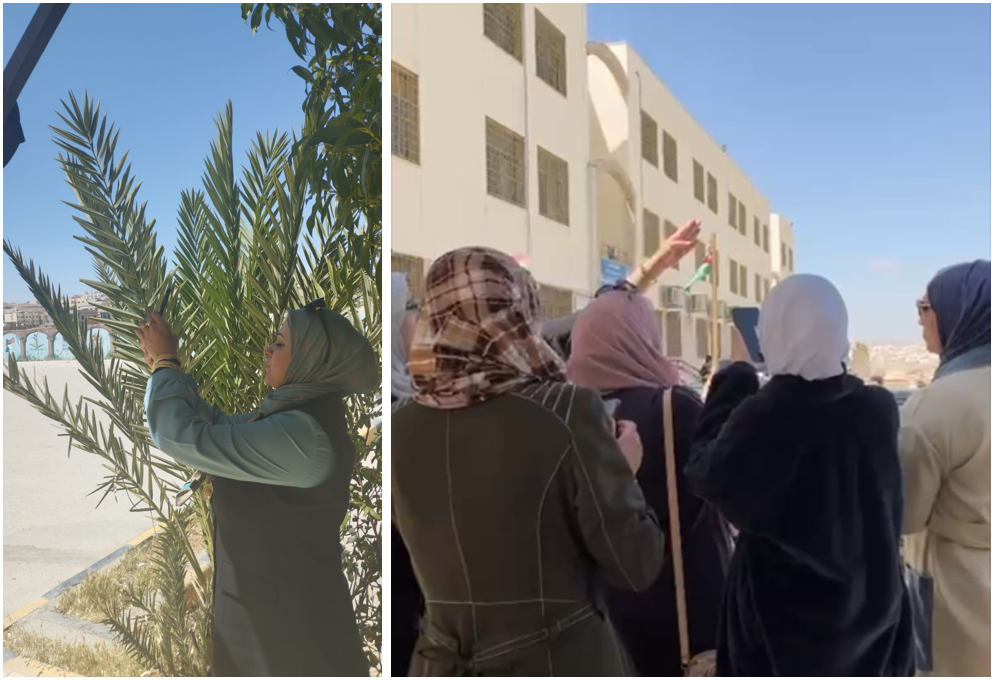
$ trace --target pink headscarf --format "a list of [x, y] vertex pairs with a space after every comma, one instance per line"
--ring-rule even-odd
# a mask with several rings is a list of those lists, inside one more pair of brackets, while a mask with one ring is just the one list
[[567, 378], [578, 385], [603, 392], [634, 387], [671, 387], [681, 383], [677, 367], [662, 355], [662, 331], [650, 301], [643, 295], [624, 291], [608, 292], [593, 300], [579, 315], [572, 330], [572, 352], [567, 367]]

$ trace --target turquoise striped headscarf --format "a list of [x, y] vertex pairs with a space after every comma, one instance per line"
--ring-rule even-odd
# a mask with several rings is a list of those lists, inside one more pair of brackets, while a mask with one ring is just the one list
[[367, 339], [342, 315], [327, 309], [305, 309], [290, 311], [289, 318], [291, 359], [284, 384], [265, 397], [254, 419], [293, 409], [316, 398], [333, 393], [343, 396], [372, 391], [380, 386], [380, 372], [376, 354]]

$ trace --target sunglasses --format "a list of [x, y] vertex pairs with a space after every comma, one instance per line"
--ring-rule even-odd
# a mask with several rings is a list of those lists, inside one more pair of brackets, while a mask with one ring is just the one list
[[928, 302], [924, 301], [917, 301], [916, 306], [919, 316], [923, 316], [932, 310], [932, 306]]
[[303, 309], [307, 311], [315, 311], [326, 307], [325, 298], [322, 297], [315, 300], [306, 305]]

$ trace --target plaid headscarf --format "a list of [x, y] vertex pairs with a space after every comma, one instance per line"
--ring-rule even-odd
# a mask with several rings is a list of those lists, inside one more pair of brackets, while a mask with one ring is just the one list
[[409, 359], [409, 368], [415, 388], [414, 401], [429, 407], [441, 409], [463, 408], [496, 397], [525, 383], [537, 380], [565, 382], [564, 367], [560, 359], [541, 337], [538, 327], [539, 301], [537, 287], [531, 275], [512, 258], [495, 250], [483, 248], [464, 248], [447, 253], [434, 262], [426, 277], [424, 295]]

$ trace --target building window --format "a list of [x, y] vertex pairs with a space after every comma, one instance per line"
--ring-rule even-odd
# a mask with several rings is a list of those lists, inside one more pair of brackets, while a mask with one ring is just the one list
[[739, 289], [739, 294], [744, 297], [748, 297], [748, 271], [747, 267], [740, 265], [739, 276], [740, 274]]
[[754, 242], [757, 247], [761, 247], [762, 240], [761, 225], [758, 217], [754, 217], [753, 224]]
[[770, 254], [770, 231], [768, 225], [763, 225], [762, 246], [765, 253]]
[[738, 206], [738, 229], [743, 236], [748, 236], [747, 219], [747, 212], [746, 207], [741, 201]]
[[716, 216], [719, 212], [718, 185], [717, 180], [712, 174], [708, 173], [707, 178], [707, 202], [709, 208]]
[[694, 197], [703, 204], [705, 201], [705, 172], [703, 167], [696, 159], [693, 162], [694, 188]]
[[407, 281], [411, 296], [412, 301], [419, 301], [423, 292], [425, 271], [425, 262], [423, 259], [398, 253], [393, 253], [391, 257], [391, 271], [397, 273], [402, 273], [407, 275]]
[[419, 109], [419, 80], [417, 75], [392, 62], [392, 154], [417, 164], [420, 160]]
[[754, 279], [754, 298], [757, 303], [761, 303], [763, 301], [762, 296], [762, 278], [759, 274], [755, 274]]
[[542, 318], [551, 319], [565, 317], [573, 313], [573, 294], [569, 291], [546, 285], [540, 283], [539, 288], [539, 294]]
[[641, 111], [641, 133], [642, 157], [656, 168], [659, 164], [658, 135], [658, 127], [656, 121], [645, 112]]
[[771, 289], [771, 283], [769, 279], [764, 280], [764, 291], [763, 295], [764, 301], [768, 296]]
[[[678, 230], [676, 225], [671, 222], [667, 220], [664, 223], [664, 237], [667, 241], [671, 238], [676, 234]], [[672, 265], [671, 269], [678, 271], [680, 270], [680, 261], [678, 261], [673, 265]]]
[[539, 213], [544, 216], [568, 226], [569, 222], [569, 186], [568, 163], [540, 147], [538, 151], [539, 195]]
[[665, 324], [666, 352], [669, 357], [679, 358], [683, 356], [682, 339], [682, 319], [681, 312], [667, 312], [665, 316]]
[[787, 247], [785, 243], [781, 242], [780, 247], [780, 258], [781, 260], [780, 265], [780, 269], [787, 269], [788, 265]]
[[707, 256], [707, 250], [706, 246], [702, 243], [697, 243], [695, 251], [695, 272], [702, 267]]
[[523, 54], [523, 5], [515, 3], [484, 3], [484, 35], [492, 41], [499, 47], [520, 62]]
[[664, 171], [667, 177], [674, 182], [679, 182], [678, 170], [679, 166], [678, 157], [678, 148], [676, 140], [668, 133], [664, 129], [663, 134], [663, 157]]
[[566, 43], [565, 35], [548, 19], [536, 9], [535, 14], [536, 23], [535, 28], [536, 52], [536, 73], [538, 77], [564, 96], [567, 96]]
[[794, 252], [792, 248], [788, 249], [789, 270], [792, 274], [794, 271]]
[[487, 165], [487, 189], [489, 194], [522, 207], [526, 205], [525, 178], [525, 149], [524, 138], [487, 117], [486, 122]]
[[728, 220], [728, 224], [733, 228], [737, 228], [737, 200], [733, 194], [729, 193], [728, 196], [729, 209]]
[[660, 218], [655, 214], [648, 210], [643, 210], [644, 257], [648, 257], [659, 250], [660, 246]]
[[700, 318], [696, 320], [696, 341], [698, 358], [702, 360], [710, 354], [709, 331], [709, 325], [707, 319]]
[[739, 267], [737, 261], [729, 259], [730, 287], [730, 291], [735, 294], [738, 294], [739, 276]]

